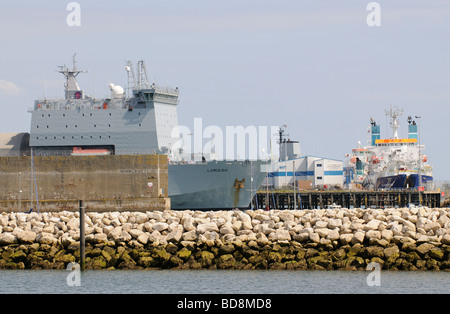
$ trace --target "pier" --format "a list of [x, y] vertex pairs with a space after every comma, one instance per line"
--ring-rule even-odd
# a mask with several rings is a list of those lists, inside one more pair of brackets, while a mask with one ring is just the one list
[[366, 191], [362, 190], [348, 191], [301, 191], [297, 192], [284, 190], [263, 191], [259, 189], [252, 202], [253, 208], [262, 209], [321, 209], [336, 205], [345, 208], [374, 208], [397, 207], [405, 207], [411, 204], [427, 206], [431, 208], [441, 207], [442, 203], [440, 191], [428, 191], [422, 192], [405, 190], [395, 191]]

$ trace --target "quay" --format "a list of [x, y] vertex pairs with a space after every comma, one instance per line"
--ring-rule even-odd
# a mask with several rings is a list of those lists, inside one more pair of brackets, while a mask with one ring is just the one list
[[313, 191], [307, 190], [303, 191], [271, 190], [267, 191], [259, 190], [254, 197], [252, 202], [253, 208], [260, 209], [321, 209], [336, 205], [345, 208], [373, 208], [398, 207], [406, 207], [410, 204], [421, 205], [432, 208], [441, 207], [443, 202], [442, 192], [438, 191], [426, 191], [422, 192], [406, 190], [376, 191], [355, 190], [351, 191], [344, 190], [334, 191]]

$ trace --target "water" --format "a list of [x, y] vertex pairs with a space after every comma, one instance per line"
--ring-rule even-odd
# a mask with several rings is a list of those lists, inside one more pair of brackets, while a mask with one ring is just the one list
[[249, 271], [229, 270], [99, 270], [89, 270], [80, 274], [80, 286], [68, 286], [67, 281], [67, 276], [77, 274], [67, 270], [0, 270], [0, 293], [103, 293], [192, 294], [204, 293], [221, 294], [281, 294], [324, 293], [328, 294], [377, 293], [401, 294], [408, 293], [419, 294], [450, 293], [450, 272], [422, 272], [382, 271], [380, 275], [380, 286], [369, 286], [366, 281], [370, 271], [293, 271], [253, 270]]

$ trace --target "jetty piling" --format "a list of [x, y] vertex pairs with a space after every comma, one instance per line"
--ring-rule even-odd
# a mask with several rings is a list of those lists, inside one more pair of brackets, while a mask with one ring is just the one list
[[85, 271], [85, 208], [83, 200], [79, 200], [79, 212], [80, 228], [79, 226], [80, 232], [80, 267], [81, 271]]
[[424, 192], [407, 190], [391, 191], [366, 191], [362, 190], [356, 191], [302, 191], [295, 193], [285, 190], [274, 191], [269, 194], [265, 191], [258, 191], [253, 199], [253, 203], [256, 209], [263, 209], [268, 207], [263, 204], [268, 204], [269, 209], [320, 209], [335, 205], [345, 208], [356, 207], [366, 208], [405, 207], [411, 204], [427, 206], [432, 208], [441, 207], [441, 195], [439, 191], [428, 191]]

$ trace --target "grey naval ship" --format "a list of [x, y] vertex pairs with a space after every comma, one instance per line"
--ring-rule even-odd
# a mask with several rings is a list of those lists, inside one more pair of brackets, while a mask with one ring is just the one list
[[31, 114], [30, 145], [35, 155], [95, 155], [114, 154], [118, 155], [141, 154], [168, 154], [168, 194], [171, 200], [171, 209], [221, 209], [248, 208], [258, 188], [266, 175], [264, 165], [269, 161], [259, 160], [250, 161], [246, 160], [213, 160], [206, 155], [196, 161], [185, 157], [179, 149], [175, 152], [170, 149], [175, 141], [172, 130], [178, 125], [177, 109], [179, 92], [178, 88], [163, 87], [148, 82], [144, 61], [139, 61], [135, 71], [131, 62], [127, 62], [128, 85], [126, 91], [120, 86], [109, 84], [111, 94], [109, 98], [97, 99], [88, 95], [80, 88], [76, 79], [79, 74], [85, 72], [77, 69], [76, 61], [74, 56], [72, 69], [62, 65], [57, 71], [66, 77], [65, 99], [40, 99], [35, 101], [33, 108], [28, 109]]

